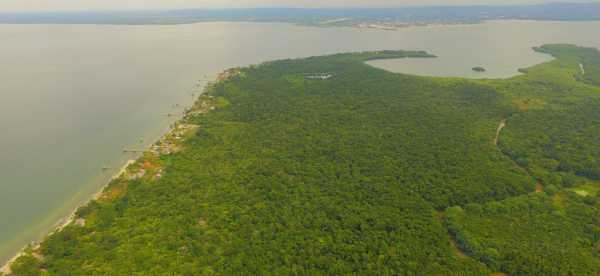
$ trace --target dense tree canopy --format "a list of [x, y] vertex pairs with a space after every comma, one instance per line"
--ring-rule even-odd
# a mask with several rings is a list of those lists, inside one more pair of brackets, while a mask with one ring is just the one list
[[[595, 188], [600, 177], [600, 144], [595, 140], [600, 131], [600, 105], [597, 68], [600, 55], [597, 50], [566, 45], [547, 45], [537, 50], [551, 53], [558, 59], [524, 70], [524, 75], [504, 80], [472, 80], [410, 76], [388, 72], [365, 65], [364, 60], [400, 57], [433, 57], [423, 52], [383, 51], [270, 62], [234, 71], [230, 77], [212, 86], [183, 120], [181, 124], [197, 126], [171, 154], [145, 154], [129, 171], [142, 171], [141, 177], [121, 177], [110, 184], [103, 196], [77, 211], [82, 223], [73, 223], [50, 237], [12, 265], [16, 275], [56, 275], [207, 274], [298, 275], [327, 274], [357, 274], [484, 275], [496, 272], [515, 274], [599, 274], [600, 260], [600, 211]], [[198, 112], [207, 107], [215, 107], [212, 112]], [[577, 190], [585, 182], [585, 191]]]

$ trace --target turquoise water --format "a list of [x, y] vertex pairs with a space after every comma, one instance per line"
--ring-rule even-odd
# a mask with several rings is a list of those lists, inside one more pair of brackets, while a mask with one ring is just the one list
[[[377, 61], [370, 64], [398, 72], [438, 76], [505, 77], [517, 74], [517, 69], [548, 60], [548, 56], [531, 52], [530, 47], [551, 42], [565, 42], [600, 47], [600, 39], [595, 35], [600, 28], [599, 22], [548, 22], [498, 21], [477, 25], [406, 28], [396, 31], [342, 28], [317, 28], [280, 24], [248, 23], [207, 23], [172, 26], [35, 25], [0, 25], [0, 160], [0, 261], [4, 262], [26, 244], [39, 239], [77, 206], [92, 197], [125, 162], [135, 156], [123, 154], [122, 149], [143, 149], [165, 132], [174, 119], [164, 114], [181, 112], [175, 105], [189, 105], [198, 94], [197, 82], [211, 79], [224, 68], [260, 63], [267, 60], [365, 50], [396, 49], [426, 50], [440, 57], [432, 60], [409, 59]], [[477, 75], [470, 69], [475, 66], [483, 66], [489, 71]], [[113, 168], [103, 172], [102, 167]]]

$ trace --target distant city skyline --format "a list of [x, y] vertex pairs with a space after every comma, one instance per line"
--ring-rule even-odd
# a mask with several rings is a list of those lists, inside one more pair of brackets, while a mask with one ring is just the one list
[[565, 3], [600, 2], [600, 0], [590, 0], [586, 1], [576, 0], [486, 0], [481, 1], [465, 0], [354, 0], [328, 0], [324, 1], [310, 0], [1, 0], [0, 5], [0, 12], [45, 11], [112, 10], [169, 9], [202, 8], [237, 8], [270, 7], [326, 8], [339, 7], [391, 7], [437, 5], [508, 5], [554, 3], [558, 2]]

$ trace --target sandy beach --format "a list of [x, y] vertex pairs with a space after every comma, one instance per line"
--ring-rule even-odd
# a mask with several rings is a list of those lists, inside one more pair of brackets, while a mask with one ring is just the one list
[[[66, 216], [59, 220], [50, 230], [40, 241], [33, 241], [24, 247], [13, 257], [6, 262], [0, 269], [0, 273], [6, 274], [10, 274], [11, 272], [10, 266], [20, 257], [24, 254], [26, 249], [29, 247], [36, 249], [40, 246], [40, 242], [44, 240], [49, 236], [58, 231], [60, 231], [75, 221], [77, 210], [92, 201], [100, 198], [103, 194], [106, 188], [111, 182], [111, 181], [120, 177], [127, 172], [128, 167], [138, 161], [142, 154], [138, 152], [139, 156], [135, 159], [130, 159], [121, 167], [119, 171], [112, 176], [108, 182], [104, 185], [86, 201], [79, 205]], [[207, 82], [199, 95], [203, 95], [211, 84], [225, 80], [232, 75], [230, 70], [225, 70], [217, 75], [215, 82]], [[152, 143], [145, 148], [145, 151], [150, 151], [155, 143], [164, 139], [168, 136], [176, 129], [171, 128], [166, 132], [156, 141]], [[190, 112], [182, 114], [176, 121], [175, 125], [189, 114], [194, 113], [191, 109]]]
[[[93, 195], [89, 200], [82, 204], [77, 206], [69, 215], [61, 219], [52, 227], [50, 232], [46, 236], [52, 235], [54, 233], [63, 229], [75, 221], [76, 213], [78, 209], [86, 204], [91, 201], [98, 199], [102, 195], [104, 190], [110, 183], [110, 182], [102, 186], [100, 190]], [[22, 256], [25, 250], [30, 246], [35, 250], [39, 245], [39, 241], [32, 241], [30, 244], [22, 248], [19, 252], [0, 268], [0, 273], [8, 274], [11, 273], [10, 267], [13, 262], [17, 259]], [[134, 159], [130, 159], [125, 163], [117, 173], [113, 175], [112, 179], [118, 178], [126, 172], [128, 167], [137, 161]]]

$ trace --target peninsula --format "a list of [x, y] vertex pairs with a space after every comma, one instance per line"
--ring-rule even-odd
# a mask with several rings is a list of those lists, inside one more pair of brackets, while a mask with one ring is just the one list
[[[128, 275], [137, 274], [230, 275], [242, 272], [258, 275], [366, 274], [483, 275], [498, 273], [521, 275], [600, 275], [599, 236], [600, 218], [600, 143], [600, 53], [597, 49], [558, 44], [535, 48], [554, 56], [555, 60], [528, 68], [523, 75], [507, 79], [474, 80], [412, 76], [392, 73], [366, 65], [364, 61], [381, 58], [434, 57], [421, 51], [388, 51], [353, 53], [276, 61], [231, 70], [207, 90], [168, 135], [110, 183], [101, 196], [78, 210], [72, 223], [46, 238], [39, 247], [29, 248], [10, 266], [13, 275]], [[585, 64], [585, 74], [581, 73], [580, 64]]]

